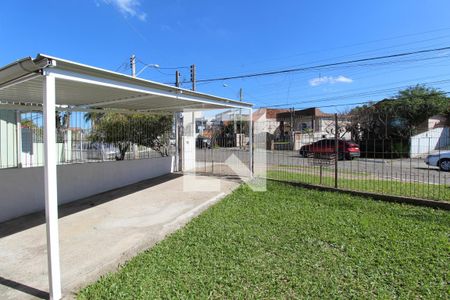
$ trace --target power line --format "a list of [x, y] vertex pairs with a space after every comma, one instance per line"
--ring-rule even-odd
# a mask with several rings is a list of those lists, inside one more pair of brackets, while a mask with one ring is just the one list
[[124, 62], [115, 69], [115, 72], [118, 72], [122, 70], [127, 70], [129, 67], [129, 61], [127, 60]]
[[[160, 65], [159, 69], [175, 70], [178, 69], [186, 69], [190, 68], [189, 66], [185, 66], [171, 67], [161, 67]], [[137, 61], [144, 65], [149, 66], [147, 65], [151, 65], [153, 64], [148, 64], [144, 62], [138, 58], [136, 58]]]
[[[446, 74], [442, 74], [434, 76], [430, 76], [415, 78], [411, 78], [411, 79], [394, 82], [390, 82], [389, 85], [407, 82], [425, 80], [438, 77], [448, 76], [447, 72]], [[284, 91], [276, 91], [262, 93], [258, 93], [256, 98], [267, 97], [275, 97], [278, 95], [284, 95]], [[355, 77], [351, 76], [351, 80], [365, 79], [379, 76], [385, 74], [389, 74], [385, 71], [375, 74], [371, 76], [366, 75], [362, 77]], [[423, 68], [423, 66], [412, 66], [408, 67], [404, 67], [399, 70], [393, 70], [389, 71], [390, 74], [397, 72], [419, 67]], [[293, 91], [297, 92], [307, 89], [304, 87], [297, 87], [291, 88], [291, 92]], [[266, 84], [262, 86], [271, 86], [277, 84]], [[358, 72], [353, 74], [360, 74], [362, 72]], [[378, 86], [383, 86], [387, 84], [377, 85]], [[363, 75], [366, 71], [362, 71]], [[441, 64], [440, 66], [446, 66]], [[429, 68], [429, 65], [425, 66]], [[302, 78], [301, 80], [307, 80]], [[375, 87], [374, 85], [370, 88]], [[299, 80], [294, 81], [298, 82]]]
[[[313, 100], [302, 101], [272, 105], [268, 107], [280, 107], [290, 105], [302, 104], [307, 103], [313, 103], [330, 101], [343, 98], [371, 96], [383, 93], [385, 93], [397, 91], [401, 89], [409, 87], [410, 85], [406, 86], [400, 86], [377, 90], [350, 94], [344, 95], [340, 95], [332, 97], [315, 99]], [[446, 79], [442, 80], [430, 82], [425, 83], [427, 84], [441, 84], [450, 83], [450, 79]]]
[[[450, 30], [450, 26], [436, 29], [420, 32], [394, 36], [386, 37], [388, 38], [377, 39], [361, 42], [330, 48], [325, 48], [308, 51], [302, 52], [287, 56], [281, 57], [274, 57], [266, 59], [262, 61], [259, 61], [247, 64], [245, 65], [254, 65], [263, 62], [278, 60], [289, 59], [293, 57], [296, 57], [314, 53], [321, 52], [329, 51], [347, 48], [359, 46], [368, 44], [391, 40], [396, 40], [401, 39], [406, 37], [410, 37], [428, 34], [429, 33], [440, 32]], [[430, 40], [421, 40], [417, 41], [411, 43], [418, 43]], [[355, 54], [360, 54], [366, 52], [371, 52], [374, 50], [370, 50], [357, 53]], [[401, 44], [397, 45], [388, 47], [389, 48], [397, 47], [403, 45]], [[350, 55], [353, 56], [354, 54]]]
[[446, 50], [450, 50], [450, 46], [445, 47], [420, 50], [416, 51], [406, 52], [380, 56], [358, 59], [318, 65], [298, 68], [294, 68], [274, 71], [255, 73], [224, 77], [197, 80], [197, 82], [209, 82], [231, 80], [247, 78], [266, 76], [281, 74], [296, 72], [318, 69], [337, 66], [357, 63], [385, 59], [402, 57], [433, 52], [437, 52]]
[[[448, 39], [450, 38], [449, 34], [444, 36], [436, 37], [429, 39], [415, 41], [406, 43], [398, 44], [380, 48], [367, 50], [349, 54], [343, 55], [322, 59], [312, 61], [308, 63], [305, 63], [288, 66], [279, 67], [272, 69], [275, 70], [285, 68], [294, 68], [304, 66], [310, 64], [320, 63], [328, 61], [332, 61], [338, 59], [350, 59], [354, 57], [360, 56], [360, 54], [363, 54], [377, 52], [380, 50], [384, 50], [388, 49], [397, 48], [401, 46], [416, 44], [439, 39]], [[322, 52], [322, 49], [317, 51], [313, 51], [305, 52], [305, 54], [312, 53]], [[437, 47], [442, 44], [429, 45], [428, 47]], [[343, 48], [347, 48], [345, 47], [337, 47], [336, 49]], [[269, 69], [264, 71], [273, 71]], [[402, 51], [410, 51], [406, 49]], [[213, 76], [220, 76], [218, 75], [210, 75]], [[255, 72], [260, 72], [258, 71], [252, 71]], [[265, 60], [266, 62], [270, 60]], [[297, 56], [299, 55], [294, 55]]]
[[[356, 102], [348, 103], [336, 104], [326, 105], [318, 106], [314, 106], [317, 108], [322, 108], [339, 107], [353, 105], [370, 104], [377, 103], [377, 101], [369, 100], [370, 101]], [[258, 107], [255, 109], [262, 108], [271, 108], [275, 106], [260, 106], [262, 107]], [[303, 107], [295, 107], [298, 109], [305, 109], [310, 107], [311, 106], [307, 106]], [[446, 95], [450, 94], [450, 92], [443, 92], [443, 94], [447, 94]], [[400, 101], [398, 100], [392, 99], [392, 101]]]
[[[356, 102], [350, 103], [338, 104], [324, 105], [320, 106], [316, 106], [316, 108], [321, 108], [338, 107], [344, 106], [355, 105], [368, 104], [377, 103], [377, 101], [375, 101], [371, 100], [373, 101]], [[443, 94], [447, 94], [446, 95], [450, 94], [450, 92], [443, 92]], [[399, 101], [401, 100], [392, 99], [392, 101]], [[308, 108], [306, 107], [302, 107], [301, 109]]]

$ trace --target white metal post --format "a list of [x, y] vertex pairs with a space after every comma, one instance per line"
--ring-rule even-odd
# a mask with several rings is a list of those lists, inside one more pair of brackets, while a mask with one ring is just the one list
[[254, 177], [253, 176], [253, 125], [252, 112], [252, 108], [250, 108], [249, 111], [249, 162], [250, 178]]
[[177, 113], [174, 113], [174, 120], [175, 138], [175, 170], [177, 173], [180, 169], [179, 168], [179, 127], [178, 129], [179, 123], [179, 113], [175, 112]]
[[16, 111], [16, 156], [17, 168], [22, 168], [22, 137], [21, 118], [21, 111]]
[[59, 237], [58, 222], [58, 208], [57, 187], [56, 146], [55, 105], [55, 77], [50, 74], [45, 74], [44, 78], [43, 91], [44, 141], [44, 152], [45, 192], [46, 223], [47, 241], [48, 273], [50, 299], [60, 299], [62, 296], [61, 292], [60, 271]]

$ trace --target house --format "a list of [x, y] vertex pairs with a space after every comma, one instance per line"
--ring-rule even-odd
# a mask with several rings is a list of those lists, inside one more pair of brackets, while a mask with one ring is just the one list
[[288, 109], [279, 109], [261, 108], [252, 113], [253, 127], [254, 137], [255, 141], [255, 145], [259, 145], [259, 147], [264, 148], [268, 150], [274, 150], [274, 142], [278, 140], [284, 136], [284, 131], [283, 127], [280, 127], [280, 122], [277, 121], [277, 114], [289, 111]]
[[436, 115], [429, 118], [424, 122], [418, 126], [418, 131], [419, 133], [410, 137], [410, 158], [419, 158], [424, 157], [431, 152], [436, 151], [450, 150], [450, 121], [448, 116], [442, 115]]
[[[323, 138], [334, 138], [336, 125], [334, 114], [322, 112], [319, 108], [314, 107], [300, 110], [292, 110], [277, 114], [277, 120], [280, 124], [280, 128], [283, 128], [285, 139], [290, 141], [292, 149], [297, 150], [304, 145]], [[346, 126], [351, 122], [344, 116], [340, 116], [338, 122], [338, 133], [340, 138], [351, 139], [351, 133], [346, 131]]]
[[277, 119], [278, 114], [289, 112], [289, 109], [280, 109], [260, 108], [253, 113], [252, 118], [254, 123], [254, 127], [253, 129], [255, 134], [266, 133], [278, 137], [284, 134], [283, 128], [280, 128], [280, 123]]
[[235, 121], [240, 121], [242, 117], [242, 121], [246, 121], [249, 119], [249, 115], [244, 113], [239, 110], [227, 110], [215, 115], [215, 122], [223, 124], [229, 122]]

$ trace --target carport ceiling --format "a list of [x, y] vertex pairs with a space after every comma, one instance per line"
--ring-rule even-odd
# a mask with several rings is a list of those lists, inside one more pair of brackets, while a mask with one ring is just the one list
[[56, 104], [69, 106], [82, 109], [112, 109], [142, 111], [171, 112], [187, 110], [204, 110], [228, 108], [251, 108], [251, 104], [206, 94], [200, 93], [130, 76], [45, 55], [38, 55], [35, 59], [25, 58], [0, 69], [0, 101], [4, 103], [14, 103], [43, 104], [43, 73], [55, 75], [56, 89]]

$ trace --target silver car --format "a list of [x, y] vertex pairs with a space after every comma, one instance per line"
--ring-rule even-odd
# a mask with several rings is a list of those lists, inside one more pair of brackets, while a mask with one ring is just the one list
[[450, 170], [450, 151], [441, 151], [441, 152], [428, 155], [425, 160], [425, 163], [430, 166], [436, 166], [440, 168], [440, 170], [449, 172]]

